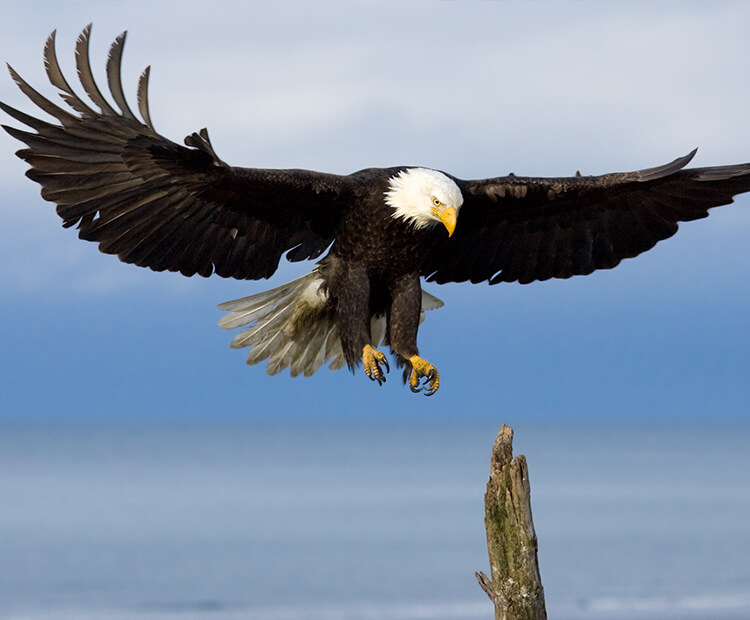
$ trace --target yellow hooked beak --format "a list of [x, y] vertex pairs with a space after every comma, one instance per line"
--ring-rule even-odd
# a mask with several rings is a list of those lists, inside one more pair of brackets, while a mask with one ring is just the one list
[[436, 217], [439, 218], [447, 230], [449, 237], [452, 236], [457, 224], [457, 209], [454, 207], [444, 207], [442, 206], [438, 208], [433, 208], [433, 212]]

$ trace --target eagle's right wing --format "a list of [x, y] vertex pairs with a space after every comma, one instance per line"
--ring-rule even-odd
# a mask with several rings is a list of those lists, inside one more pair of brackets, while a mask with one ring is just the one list
[[117, 110], [103, 97], [93, 79], [89, 61], [90, 25], [79, 36], [76, 47], [76, 62], [81, 84], [98, 111], [92, 108], [74, 93], [59, 68], [54, 49], [54, 31], [45, 45], [45, 65], [49, 78], [74, 113], [60, 108], [34, 90], [9, 66], [12, 78], [32, 102], [59, 122], [51, 124], [0, 103], [3, 110], [35, 132], [4, 126], [5, 131], [29, 146], [16, 154], [31, 165], [26, 175], [41, 185], [43, 198], [57, 204], [57, 211], [65, 227], [78, 226], [80, 238], [97, 242], [101, 251], [116, 255], [123, 261], [159, 271], [168, 270], [182, 273], [254, 279], [271, 277], [285, 251], [290, 261], [316, 258], [330, 245], [353, 184], [349, 177], [299, 170], [272, 170], [233, 168], [221, 161], [212, 148], [205, 130], [185, 138], [186, 148], [158, 135], [151, 122], [147, 101], [148, 68], [141, 77], [138, 90], [138, 106], [143, 122], [128, 107], [121, 84], [120, 68], [125, 32], [113, 42], [107, 65], [108, 84]]

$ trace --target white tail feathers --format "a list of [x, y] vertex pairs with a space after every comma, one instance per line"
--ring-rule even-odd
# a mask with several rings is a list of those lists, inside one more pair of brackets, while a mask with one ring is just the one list
[[[250, 328], [237, 334], [230, 344], [232, 348], [250, 348], [246, 361], [250, 366], [267, 359], [267, 374], [274, 375], [289, 367], [292, 377], [302, 374], [309, 376], [313, 374], [326, 362], [333, 371], [342, 368], [345, 364], [338, 328], [334, 320], [334, 307], [326, 292], [321, 289], [322, 280], [316, 269], [308, 274], [281, 286], [255, 295], [220, 304], [219, 309], [230, 312], [219, 321], [220, 328], [227, 329], [248, 326]], [[386, 323], [384, 315], [371, 319], [371, 337], [373, 346], [378, 347], [386, 336]], [[443, 306], [442, 301], [422, 290], [422, 308], [420, 323], [424, 320], [425, 312]]]

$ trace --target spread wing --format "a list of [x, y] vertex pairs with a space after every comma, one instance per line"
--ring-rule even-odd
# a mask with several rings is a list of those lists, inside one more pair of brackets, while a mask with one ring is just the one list
[[678, 223], [707, 217], [709, 208], [730, 203], [735, 194], [750, 191], [750, 164], [684, 169], [694, 152], [663, 166], [627, 173], [559, 178], [506, 177], [471, 181], [456, 180], [464, 196], [454, 236], [438, 243], [425, 262], [422, 272], [428, 280], [440, 283], [465, 281], [497, 283], [517, 281], [521, 283], [590, 274], [593, 270], [613, 268], [624, 258], [633, 257], [651, 248], [659, 241], [673, 235], [678, 230]]
[[116, 255], [123, 261], [159, 271], [167, 270], [207, 276], [214, 272], [222, 276], [249, 279], [271, 277], [285, 251], [291, 261], [318, 257], [331, 243], [353, 181], [347, 177], [300, 170], [243, 169], [227, 166], [214, 152], [205, 129], [186, 138], [184, 147], [157, 134], [151, 121], [147, 101], [148, 70], [143, 73], [138, 86], [138, 108], [143, 121], [137, 118], [124, 98], [120, 75], [120, 65], [126, 32], [114, 40], [106, 66], [109, 88], [117, 110], [104, 98], [93, 79], [89, 61], [90, 25], [79, 36], [76, 47], [76, 62], [81, 84], [96, 109], [75, 94], [60, 71], [54, 49], [54, 31], [46, 43], [44, 57], [48, 77], [72, 112], [55, 105], [32, 88], [9, 66], [10, 74], [21, 90], [42, 110], [56, 119], [57, 123], [45, 122], [1, 103], [2, 110], [35, 131], [26, 131], [4, 126], [5, 131], [29, 146], [16, 154], [31, 165], [26, 175], [41, 185], [42, 197], [57, 204], [57, 212], [66, 228], [77, 225], [80, 238], [97, 242], [101, 251]]

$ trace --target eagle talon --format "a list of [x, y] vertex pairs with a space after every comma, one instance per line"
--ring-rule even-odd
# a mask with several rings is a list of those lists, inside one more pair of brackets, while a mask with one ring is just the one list
[[435, 367], [416, 355], [409, 358], [412, 368], [408, 381], [410, 389], [413, 393], [423, 392], [427, 396], [433, 395], [438, 389], [440, 384], [439, 373]]
[[365, 371], [367, 377], [381, 385], [387, 381], [384, 373], [380, 366], [382, 363], [386, 373], [390, 370], [389, 364], [385, 355], [368, 344], [363, 347], [362, 359]]

